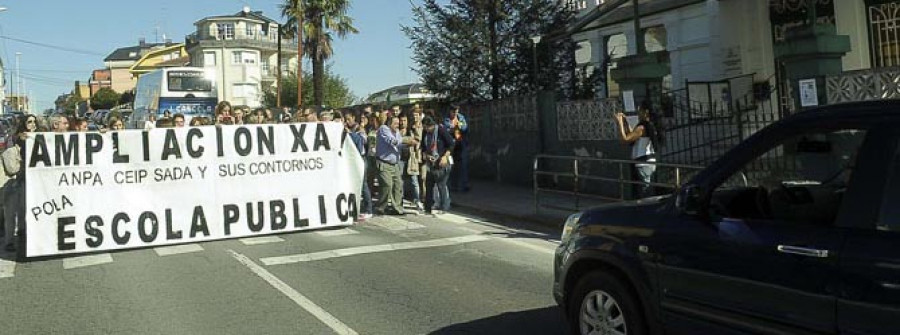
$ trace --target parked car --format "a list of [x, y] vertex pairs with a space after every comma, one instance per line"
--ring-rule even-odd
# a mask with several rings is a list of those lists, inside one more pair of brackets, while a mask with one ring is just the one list
[[900, 334], [900, 112], [900, 101], [882, 101], [835, 105], [798, 113], [759, 131], [699, 173], [674, 194], [599, 207], [571, 215], [564, 225], [562, 240], [555, 257], [553, 295], [564, 310], [573, 333], [632, 334]]

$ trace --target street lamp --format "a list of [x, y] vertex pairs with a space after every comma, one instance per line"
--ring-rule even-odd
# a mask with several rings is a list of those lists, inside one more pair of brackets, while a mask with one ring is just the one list
[[15, 52], [16, 60], [16, 80], [15, 85], [16, 91], [15, 89], [14, 95], [16, 98], [16, 110], [19, 110], [19, 106], [21, 101], [21, 97], [20, 97], [22, 89], [21, 85], [21, 81], [19, 65], [19, 60], [22, 53], [20, 52]]
[[533, 83], [535, 87], [535, 90], [537, 90], [538, 84], [538, 79], [537, 56], [537, 46], [542, 40], [542, 35], [537, 35], [530, 38], [532, 42], [533, 65], [532, 63], [533, 77]]

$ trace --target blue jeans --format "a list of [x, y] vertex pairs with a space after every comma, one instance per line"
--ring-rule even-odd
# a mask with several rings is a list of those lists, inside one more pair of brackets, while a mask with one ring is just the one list
[[429, 170], [429, 174], [426, 180], [426, 200], [425, 207], [426, 211], [430, 211], [433, 209], [446, 211], [450, 209], [451, 202], [450, 195], [447, 183], [450, 175], [450, 166], [444, 168], [432, 167]]
[[634, 181], [641, 182], [640, 184], [633, 184], [633, 195], [634, 199], [640, 199], [653, 196], [652, 188], [650, 184], [652, 181], [653, 173], [654, 175], [657, 166], [650, 164], [634, 164]]
[[454, 164], [452, 168], [450, 180], [451, 186], [452, 189], [461, 191], [465, 191], [469, 189], [468, 174], [469, 153], [468, 152], [467, 143], [458, 143], [453, 153]]
[[408, 175], [404, 175], [404, 184], [406, 185], [404, 189], [407, 193], [407, 199], [411, 199], [414, 203], [418, 203], [421, 198], [421, 193], [419, 179], [420, 175], [410, 175], [406, 174]]
[[360, 213], [367, 214], [372, 214], [372, 208], [373, 204], [371, 192], [367, 180], [366, 176], [368, 172], [369, 168], [367, 166], [364, 170], [362, 187], [361, 194], [361, 198]]

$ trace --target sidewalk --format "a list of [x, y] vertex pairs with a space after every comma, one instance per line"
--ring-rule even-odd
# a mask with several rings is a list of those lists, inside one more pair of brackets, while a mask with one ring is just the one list
[[[457, 192], [451, 193], [451, 200], [454, 207], [470, 210], [517, 220], [527, 221], [553, 227], [560, 227], [568, 216], [575, 212], [541, 207], [538, 214], [535, 213], [534, 191], [530, 188], [478, 180], [470, 180], [471, 191], [467, 192]], [[546, 194], [541, 194], [541, 204], [552, 204], [563, 206], [574, 207], [574, 201], [565, 197]], [[597, 201], [580, 207], [582, 209], [601, 204]]]

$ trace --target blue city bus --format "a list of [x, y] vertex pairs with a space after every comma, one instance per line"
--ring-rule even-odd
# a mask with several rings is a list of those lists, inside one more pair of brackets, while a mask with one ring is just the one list
[[143, 129], [146, 121], [155, 113], [157, 120], [161, 119], [167, 111], [172, 115], [184, 114], [186, 123], [195, 117], [206, 117], [213, 121], [215, 112], [215, 107], [218, 102], [217, 93], [213, 72], [201, 68], [191, 67], [178, 67], [161, 69], [142, 75], [139, 79], [135, 90], [134, 113], [129, 122], [128, 128]]

